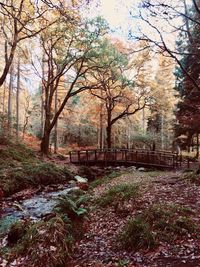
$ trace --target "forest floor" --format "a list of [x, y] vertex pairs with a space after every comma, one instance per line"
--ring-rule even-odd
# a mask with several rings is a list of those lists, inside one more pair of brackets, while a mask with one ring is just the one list
[[[200, 266], [200, 241], [199, 237], [200, 229], [200, 186], [190, 182], [186, 179], [182, 179], [182, 174], [179, 172], [143, 172], [133, 171], [121, 175], [104, 184], [95, 187], [92, 191], [93, 198], [101, 200], [99, 205], [91, 211], [88, 224], [88, 230], [85, 234], [83, 239], [76, 244], [73, 260], [70, 266], [124, 266], [151, 267], [156, 266], [162, 267], [167, 266], [180, 267], [184, 266], [191, 267]], [[134, 246], [130, 249], [131, 243], [126, 244], [126, 240], [123, 240], [126, 248], [122, 246], [118, 246], [118, 237], [123, 230], [128, 220], [133, 219], [147, 211], [154, 211], [154, 224], [159, 222], [160, 226], [152, 230], [156, 237], [156, 245], [151, 247], [150, 243], [146, 245], [133, 240]], [[139, 194], [135, 197], [121, 203], [116, 207], [115, 199], [107, 205], [103, 202], [108, 191], [114, 187], [122, 184], [137, 185], [139, 188]], [[197, 231], [190, 231], [189, 227], [186, 226], [190, 219]], [[137, 235], [138, 240], [143, 238], [149, 240], [143, 233]], [[174, 226], [184, 226], [185, 219], [185, 232]], [[165, 213], [167, 209], [170, 213]], [[126, 236], [127, 240], [130, 236]], [[141, 227], [137, 229], [140, 231]]]
[[[16, 266], [37, 267], [43, 266], [50, 267], [60, 266], [67, 267], [106, 267], [111, 266], [126, 267], [196, 267], [200, 266], [200, 174], [178, 172], [163, 171], [137, 170], [133, 167], [127, 168], [123, 167], [106, 169], [78, 167], [69, 164], [67, 158], [60, 155], [51, 159], [41, 158], [38, 154], [22, 145], [11, 144], [0, 145], [0, 219], [5, 220], [3, 210], [11, 202], [23, 213], [20, 199], [27, 200], [35, 197], [39, 199], [44, 195], [54, 194], [59, 191], [69, 187], [71, 179], [75, 187], [80, 185], [73, 181], [75, 174], [89, 179], [89, 186], [83, 190], [89, 190], [83, 194], [80, 199], [86, 197], [83, 205], [75, 206], [73, 201], [66, 199], [60, 202], [61, 210], [53, 210], [42, 218], [35, 220], [26, 216], [14, 224], [14, 228], [5, 234], [0, 232], [0, 267]], [[86, 219], [81, 214], [86, 211]], [[0, 221], [0, 231], [3, 225]]]

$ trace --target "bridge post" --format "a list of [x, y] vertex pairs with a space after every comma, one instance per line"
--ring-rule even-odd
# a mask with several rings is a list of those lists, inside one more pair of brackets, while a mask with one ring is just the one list
[[190, 159], [188, 157], [187, 162], [187, 167], [189, 170], [190, 166]]
[[80, 151], [78, 151], [78, 161], [80, 164], [81, 159], [80, 161]]
[[175, 168], [175, 164], [174, 155], [172, 156], [172, 160], [173, 170]]
[[97, 162], [97, 151], [95, 149], [95, 162]]
[[182, 163], [182, 154], [180, 154], [179, 157], [179, 167], [181, 167]]
[[149, 151], [148, 153], [147, 151], [147, 159], [148, 165], [150, 162]]
[[125, 150], [125, 162], [127, 162], [127, 150]]
[[86, 150], [86, 154], [87, 164], [87, 166], [89, 161], [88, 154], [88, 150]]
[[117, 158], [117, 152], [115, 148], [114, 153], [114, 158], [115, 164], [116, 166]]

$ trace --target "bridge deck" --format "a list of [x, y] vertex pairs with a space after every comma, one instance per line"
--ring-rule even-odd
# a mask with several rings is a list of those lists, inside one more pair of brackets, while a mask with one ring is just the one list
[[97, 164], [106, 165], [127, 165], [144, 166], [162, 168], [167, 168], [172, 169], [177, 167], [182, 163], [179, 159], [178, 155], [171, 152], [165, 151], [153, 151], [147, 150], [117, 149], [106, 149], [100, 150], [88, 150], [74, 151], [70, 152], [70, 162], [75, 164], [92, 165], [99, 165]]

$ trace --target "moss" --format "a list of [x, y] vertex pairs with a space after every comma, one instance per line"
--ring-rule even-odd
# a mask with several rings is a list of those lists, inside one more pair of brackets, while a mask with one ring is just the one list
[[21, 190], [25, 189], [29, 187], [37, 187], [38, 185], [42, 185], [55, 184], [62, 183], [73, 178], [72, 174], [66, 168], [60, 167], [52, 163], [48, 163], [40, 161], [35, 155], [35, 153], [30, 149], [21, 144], [11, 144], [8, 146], [6, 146], [0, 149], [0, 158], [1, 156], [0, 165], [0, 187], [4, 192], [6, 196], [8, 196]]

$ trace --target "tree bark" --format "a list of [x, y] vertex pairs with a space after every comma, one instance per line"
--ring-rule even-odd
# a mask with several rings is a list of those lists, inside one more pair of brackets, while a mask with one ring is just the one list
[[42, 66], [42, 76], [41, 91], [41, 137], [43, 136], [44, 126], [44, 91], [45, 91], [44, 87], [45, 81], [45, 72], [44, 68], [46, 67], [44, 65], [45, 57], [43, 53]]
[[[57, 120], [54, 127], [54, 151], [55, 155], [57, 153], [58, 145], [58, 120]], [[55, 115], [57, 112], [57, 108], [58, 110], [57, 106], [58, 102], [57, 104], [58, 98], [58, 88], [56, 88], [55, 95]]]
[[12, 102], [13, 86], [13, 66], [11, 66], [10, 71], [10, 76], [9, 87], [8, 102], [8, 130], [9, 134], [11, 134], [12, 122]]
[[106, 139], [107, 143], [107, 147], [109, 150], [112, 146], [112, 137], [111, 139], [112, 131], [112, 126], [113, 125], [109, 124], [106, 129], [107, 137]]
[[11, 48], [10, 54], [8, 59], [6, 59], [6, 61], [3, 71], [2, 75], [0, 77], [0, 86], [2, 86], [6, 79], [7, 75], [9, 72], [9, 70], [11, 74], [12, 70], [12, 65], [15, 52], [17, 45], [17, 35], [14, 36], [14, 41]]
[[17, 74], [17, 84], [16, 99], [16, 137], [18, 141], [19, 138], [19, 102], [20, 86], [20, 59], [18, 59]]
[[199, 156], [199, 135], [197, 132], [197, 138], [196, 151], [196, 157], [198, 160]]
[[112, 136], [111, 138], [112, 132], [112, 108], [111, 110], [110, 105], [108, 105], [107, 108], [107, 125], [106, 129], [107, 137], [106, 136], [107, 147], [109, 150], [112, 146]]
[[44, 131], [41, 143], [41, 152], [44, 154], [48, 155], [49, 153], [50, 136], [51, 132], [50, 123], [51, 125], [50, 117], [51, 115], [50, 110], [48, 107], [45, 111], [45, 118]]
[[50, 154], [49, 153], [50, 136], [50, 132], [46, 131], [46, 133], [44, 130], [44, 134], [42, 138], [41, 145], [41, 152], [46, 155]]

